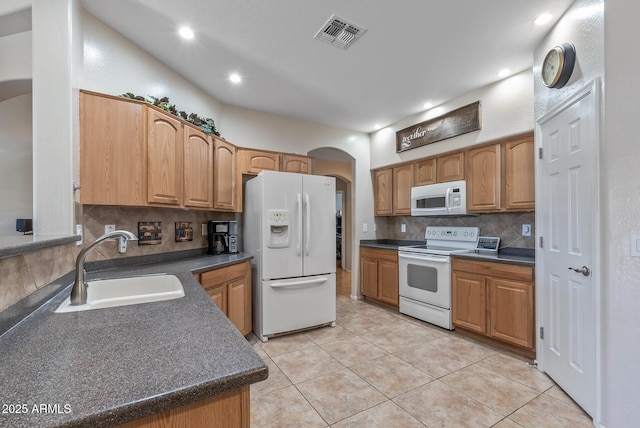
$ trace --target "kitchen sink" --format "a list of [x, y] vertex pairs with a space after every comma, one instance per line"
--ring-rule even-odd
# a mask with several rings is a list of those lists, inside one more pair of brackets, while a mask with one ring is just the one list
[[87, 304], [72, 306], [70, 301], [68, 296], [54, 312], [63, 313], [130, 305], [175, 299], [185, 296], [181, 281], [174, 275], [166, 274], [149, 275], [88, 281], [87, 294]]

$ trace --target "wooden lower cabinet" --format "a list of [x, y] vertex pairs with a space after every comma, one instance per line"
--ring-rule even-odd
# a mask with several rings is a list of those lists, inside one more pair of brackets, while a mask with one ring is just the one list
[[453, 324], [458, 328], [487, 336], [493, 339], [533, 351], [535, 347], [535, 334], [534, 289], [533, 267], [519, 265], [454, 258], [452, 262], [452, 314]]
[[360, 285], [362, 294], [367, 297], [397, 307], [399, 303], [398, 272], [398, 266], [397, 251], [366, 247], [361, 247], [360, 252]]
[[168, 410], [117, 426], [123, 428], [162, 428], [166, 427], [181, 428], [198, 428], [202, 427], [215, 428], [228, 428], [232, 427], [243, 428], [250, 428], [250, 395], [249, 386], [245, 386], [205, 399], [173, 409]]
[[244, 336], [248, 334], [252, 331], [251, 265], [249, 261], [245, 261], [234, 265], [221, 268], [206, 272], [200, 273], [200, 283], [212, 299]]

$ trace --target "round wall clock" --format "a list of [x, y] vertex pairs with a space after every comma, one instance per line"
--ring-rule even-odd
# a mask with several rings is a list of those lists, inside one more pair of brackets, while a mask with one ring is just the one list
[[543, 61], [542, 66], [541, 76], [543, 84], [550, 88], [560, 88], [566, 85], [574, 69], [576, 56], [574, 44], [569, 43], [565, 43], [555, 47], [548, 52]]

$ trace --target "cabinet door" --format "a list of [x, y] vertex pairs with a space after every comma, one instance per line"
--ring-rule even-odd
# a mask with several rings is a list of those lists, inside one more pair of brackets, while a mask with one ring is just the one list
[[452, 276], [452, 319], [454, 325], [476, 332], [485, 334], [487, 330], [486, 327], [486, 291], [485, 276], [453, 271]]
[[172, 118], [169, 114], [160, 112], [151, 107], [147, 107], [147, 156], [148, 202], [161, 204], [178, 205], [182, 204], [182, 160], [183, 144], [182, 125], [179, 120]]
[[533, 285], [509, 280], [489, 278], [488, 282], [490, 309], [489, 330], [488, 334], [493, 337], [510, 343], [533, 349], [535, 345], [534, 340], [534, 318]]
[[251, 150], [245, 150], [244, 156], [245, 166], [244, 173], [253, 174], [257, 174], [264, 170], [280, 171], [280, 154], [276, 153]]
[[311, 174], [311, 159], [305, 156], [300, 156], [284, 154], [281, 156], [282, 160], [282, 164], [281, 171], [288, 172], [307, 174]]
[[146, 142], [144, 138], [144, 104], [92, 93], [80, 92], [80, 203], [85, 204], [128, 205], [143, 206], [147, 204], [146, 163]]
[[251, 318], [251, 302], [250, 298], [251, 294], [250, 290], [251, 286], [246, 276], [244, 276], [228, 283], [228, 307], [227, 315], [230, 320], [243, 335], [245, 335], [252, 331]]
[[436, 168], [437, 182], [447, 182], [451, 181], [464, 180], [465, 176], [465, 152], [458, 152], [449, 155], [441, 156], [436, 158]]
[[467, 201], [468, 211], [497, 211], [501, 209], [501, 144], [496, 144], [468, 151]]
[[201, 131], [185, 125], [184, 128], [184, 148], [183, 161], [184, 183], [184, 206], [189, 207], [196, 207], [209, 208], [213, 207], [213, 142], [211, 138]]
[[236, 207], [236, 147], [215, 137], [214, 142], [214, 209], [234, 211]]
[[227, 294], [227, 284], [223, 283], [216, 286], [210, 287], [205, 289], [211, 298], [226, 315], [228, 314], [227, 299], [228, 299]]
[[399, 295], [398, 272], [398, 262], [384, 259], [378, 259], [378, 281], [379, 285], [378, 290], [379, 292], [378, 299], [384, 302], [397, 306], [399, 305]]
[[378, 170], [374, 171], [374, 214], [382, 216], [392, 214], [392, 169]]
[[505, 143], [505, 210], [535, 210], [535, 153], [533, 137], [530, 137], [523, 140]]
[[437, 182], [436, 171], [436, 158], [429, 159], [418, 161], [414, 164], [414, 169], [415, 173], [414, 180], [414, 185], [417, 186], [422, 185], [433, 184]]
[[360, 285], [362, 294], [369, 297], [376, 298], [378, 297], [378, 274], [377, 261], [375, 258], [361, 257], [361, 276]]
[[393, 214], [406, 215], [411, 215], [411, 188], [413, 185], [413, 164], [409, 164], [401, 166], [392, 169], [393, 177], [392, 176], [393, 190]]

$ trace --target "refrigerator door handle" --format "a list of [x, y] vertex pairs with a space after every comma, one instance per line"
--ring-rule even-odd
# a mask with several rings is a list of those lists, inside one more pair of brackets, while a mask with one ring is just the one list
[[302, 197], [299, 192], [297, 195], [297, 210], [298, 224], [298, 228], [296, 240], [296, 252], [297, 256], [301, 256], [302, 236]]
[[305, 242], [305, 256], [309, 256], [310, 243], [311, 225], [311, 215], [310, 198], [309, 193], [305, 194], [306, 214], [306, 225]]
[[291, 281], [287, 282], [275, 282], [270, 284], [270, 288], [280, 288], [295, 287], [303, 285], [319, 285], [324, 283], [328, 280], [327, 276], [322, 278], [317, 278], [292, 282]]

